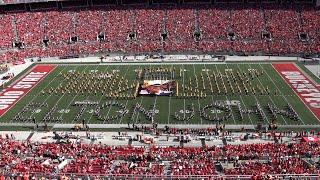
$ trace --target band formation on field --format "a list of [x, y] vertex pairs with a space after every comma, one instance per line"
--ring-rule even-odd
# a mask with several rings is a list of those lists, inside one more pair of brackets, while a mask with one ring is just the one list
[[239, 64], [195, 64], [187, 65], [167, 64], [133, 65], [129, 66], [115, 65], [58, 65], [36, 86], [6, 113], [1, 117], [4, 121], [16, 123], [79, 123], [102, 124], [132, 123], [185, 124], [240, 124], [249, 125], [266, 124], [289, 125], [319, 124], [318, 119], [304, 103], [274, 68], [272, 64], [263, 64], [253, 63], [247, 64], [241, 63]]

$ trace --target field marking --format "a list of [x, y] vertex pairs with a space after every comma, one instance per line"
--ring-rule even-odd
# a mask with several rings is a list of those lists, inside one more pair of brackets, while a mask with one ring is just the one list
[[[315, 86], [320, 87], [320, 83], [319, 83], [313, 78], [305, 71], [298, 65], [295, 63], [294, 64], [299, 71], [303, 73], [303, 76], [304, 74], [306, 78], [312, 82]], [[313, 74], [316, 78], [320, 80], [320, 76], [315, 74], [309, 69], [304, 65], [303, 65], [307, 70]], [[320, 64], [316, 65], [319, 66], [320, 66]]]
[[[42, 92], [44, 90], [59, 76], [61, 72], [63, 72], [66, 68], [68, 66], [64, 66], [64, 67], [51, 81], [43, 88], [32, 98], [30, 102], [33, 102], [36, 98], [40, 97], [39, 96]], [[46, 97], [46, 99], [40, 104], [42, 105], [47, 102], [47, 100], [52, 96], [50, 93], [50, 95]], [[30, 113], [32, 114], [28, 117], [31, 118], [32, 116], [33, 114], [34, 116], [35, 111], [34, 113]], [[61, 83], [59, 85], [63, 83], [61, 81]]]
[[[185, 71], [186, 73], [185, 68], [183, 64], [182, 66], [184, 70], [182, 71], [183, 73], [183, 91], [185, 95]], [[186, 101], [185, 103], [185, 98], [184, 96], [183, 101], [184, 106], [183, 107], [183, 108], [185, 112], [185, 107]], [[185, 123], [185, 122], [184, 121], [184, 123]]]
[[[92, 118], [94, 114], [95, 108], [96, 110], [99, 106], [103, 97], [103, 96], [102, 94], [98, 102], [98, 103], [93, 110], [93, 113], [89, 116], [91, 117], [87, 120], [87, 124], [89, 124], [89, 123]], [[107, 66], [103, 71], [105, 74], [106, 70], [108, 70], [109, 66]]]
[[[170, 114], [168, 114], [168, 123], [170, 118], [169, 116], [170, 116]], [[50, 83], [53, 81], [52, 79], [51, 82], [50, 82], [49, 84], [48, 83], [46, 87], [49, 86]], [[169, 102], [169, 106], [171, 105], [171, 102]], [[170, 99], [171, 97], [169, 98], [169, 101], [170, 101]], [[215, 66], [218, 66], [218, 65], [215, 65]], [[76, 67], [79, 68], [79, 66]], [[130, 66], [127, 66], [129, 68]], [[66, 67], [64, 67], [64, 70]], [[63, 70], [61, 70], [61, 73]], [[226, 99], [229, 99], [226, 97]], [[198, 103], [199, 103], [199, 100], [198, 100]], [[45, 103], [46, 101], [42, 103]], [[171, 108], [169, 109], [169, 112]], [[249, 115], [249, 118], [250, 118], [250, 115]], [[120, 121], [120, 124], [122, 121]], [[128, 102], [129, 100], [126, 101]], [[261, 66], [261, 64], [259, 64]], [[92, 66], [91, 64], [90, 66]], [[173, 66], [172, 64], [171, 66]], [[262, 83], [260, 82], [260, 84]], [[277, 89], [278, 87], [276, 87]], [[44, 90], [45, 88], [43, 88]], [[213, 96], [211, 98], [213, 98]], [[193, 65], [194, 68], [194, 65]], [[282, 94], [283, 97], [283, 94]], [[65, 116], [65, 115], [62, 115]], [[56, 78], [57, 76], [55, 78]], [[121, 119], [122, 120], [122, 118]], [[202, 119], [201, 120], [202, 121]], [[202, 124], [202, 122], [201, 123]], [[107, 66], [107, 65], [106, 65]], [[268, 75], [269, 76], [269, 75]], [[269, 78], [270, 78], [270, 77]], [[272, 79], [271, 80], [272, 80]], [[273, 82], [274, 83], [274, 82]], [[41, 91], [40, 91], [41, 92]], [[38, 93], [39, 94], [39, 93]], [[241, 98], [241, 97], [240, 97]], [[270, 98], [270, 97], [269, 97]], [[285, 98], [285, 97], [284, 97]], [[142, 101], [141, 101], [142, 102]], [[250, 119], [251, 120], [251, 119]], [[252, 121], [251, 122], [252, 122]]]
[[[285, 81], [287, 85], [291, 88], [292, 92], [293, 90], [294, 92], [297, 97], [299, 97], [300, 101], [304, 102], [303, 103], [309, 110], [314, 116], [315, 118], [316, 116], [316, 118], [320, 123], [320, 120], [314, 113], [310, 108], [303, 100], [298, 94], [295, 90], [292, 89], [291, 85], [289, 84], [288, 83], [285, 78], [281, 75], [279, 71], [275, 69], [275, 68], [272, 63], [271, 65], [278, 74], [283, 80], [284, 81]], [[303, 76], [304, 74], [304, 73], [300, 71]], [[304, 77], [309, 80], [306, 76]], [[292, 62], [291, 64], [293, 64]], [[315, 87], [317, 87], [316, 85]]]
[[[171, 100], [172, 96], [173, 95], [169, 96], [169, 100], [168, 107], [169, 107], [168, 112], [167, 124], [171, 123], [170, 122], [169, 118], [170, 120], [171, 109]], [[173, 80], [173, 73], [176, 73], [174, 72], [172, 73], [171, 71], [171, 80]], [[173, 69], [173, 65], [171, 65], [171, 69]]]
[[[128, 70], [129, 72], [129, 67], [128, 67], [124, 76], [122, 77], [126, 78], [127, 74]], [[119, 123], [120, 124], [121, 124], [124, 116], [121, 116]], [[125, 106], [127, 109], [127, 105], [129, 101], [129, 99], [127, 99], [125, 105]], [[128, 84], [129, 82], [130, 78], [129, 80], [128, 78]], [[140, 67], [140, 66], [139, 65], [139, 67]], [[129, 109], [129, 108], [128, 107], [128, 109]], [[129, 112], [128, 111], [128, 113], [129, 113]], [[125, 114], [125, 116], [126, 116], [126, 115]]]
[[[255, 98], [256, 102], [260, 104], [261, 105], [262, 105], [254, 93], [253, 96]], [[269, 117], [268, 119], [267, 115], [265, 115], [264, 111], [263, 113], [266, 117], [267, 123], [270, 124]], [[240, 67], [238, 63], [237, 65], [239, 67]], [[251, 69], [250, 63], [249, 66]], [[247, 66], [247, 65], [246, 64], [246, 66]], [[263, 117], [262, 116], [262, 118], [263, 118]]]
[[[112, 108], [112, 107], [110, 104], [108, 111], [106, 115], [106, 117], [108, 117], [110, 112]], [[99, 100], [99, 102], [97, 106], [98, 107], [100, 103], [101, 99], [102, 101], [103, 96], [101, 96]], [[115, 69], [114, 68], [112, 72], [120, 72], [118, 71]], [[89, 120], [90, 121], [93, 114], [91, 114], [89, 119], [88, 122], [89, 124]], [[116, 100], [115, 99], [115, 97], [111, 98], [112, 101]], [[106, 124], [104, 123], [107, 121], [103, 120], [102, 124]], [[87, 94], [86, 99], [87, 100], [89, 96]], [[106, 69], [109, 69], [109, 67], [108, 65]], [[115, 68], [119, 68], [119, 66], [118, 66]], [[106, 70], [102, 71], [105, 72], [105, 71]]]
[[[77, 97], [80, 92], [79, 92], [75, 94], [73, 98], [70, 102], [64, 109], [70, 109], [70, 106], [75, 99]], [[56, 106], [62, 98], [63, 97], [66, 95], [64, 93], [55, 104], [54, 106]], [[86, 66], [81, 72], [85, 71], [89, 66]], [[60, 119], [64, 120], [62, 119], [64, 114], [61, 114], [59, 118], [62, 118]], [[69, 123], [74, 123], [74, 118], [73, 120]]]
[[[138, 112], [134, 114], [132, 118], [133, 120], [134, 118], [134, 120], [133, 124], [137, 124], [140, 113], [140, 111], [136, 111]], [[141, 96], [141, 99], [139, 104], [142, 106], [143, 98], [143, 96]], [[143, 107], [144, 107], [144, 106], [143, 105]], [[135, 116], [136, 116], [136, 117], [135, 118]]]
[[[0, 115], [1, 118], [4, 115], [12, 108], [21, 100], [30, 92], [36, 87], [37, 87], [39, 83], [43, 81], [50, 73], [54, 71], [57, 66], [54, 66], [50, 71], [41, 78], [41, 80], [40, 80], [35, 84], [28, 90], [17, 100], [6, 110]], [[33, 71], [38, 65], [36, 65], [36, 66], [32, 68], [29, 72], [25, 74], [20, 78], [18, 79], [20, 80], [15, 81], [15, 83], [14, 84], [10, 84], [10, 87], [13, 86], [19, 82]], [[1, 93], [1, 94], [5, 93], [3, 92], [8, 88], [4, 89]], [[15, 113], [14, 117], [16, 115]]]
[[[152, 123], [154, 123], [154, 120], [156, 119], [154, 119], [156, 115], [154, 112], [156, 107], [157, 100], [158, 96], [156, 94], [153, 106], [153, 110], [152, 108], [154, 115], [152, 116], [153, 120], [152, 118]], [[160, 67], [162, 68], [162, 66], [163, 68], [162, 63]], [[159, 118], [158, 121], [160, 118], [159, 116]], [[159, 107], [159, 109], [160, 109], [160, 108]], [[159, 114], [160, 116], [160, 113]]]
[[[185, 64], [190, 65], [194, 64], [198, 65], [207, 64], [218, 64], [216, 65], [231, 63], [227, 62], [223, 62], [205, 61], [196, 61], [186, 60], [184, 61], [180, 61], [174, 62], [176, 61], [170, 61], [166, 62], [166, 61], [151, 62], [147, 62], [143, 61], [137, 62], [123, 61], [125, 62], [114, 62], [112, 61], [100, 63], [101, 62], [93, 63], [89, 63], [83, 62], [81, 63], [79, 62], [71, 64], [63, 63], [63, 62], [58, 64], [61, 65], [71, 65], [69, 66], [76, 65], [86, 65], [95, 66], [93, 65], [104, 66], [106, 65], [111, 66], [116, 66], [121, 65], [125, 66], [140, 65], [144, 66], [153, 65], [172, 65], [170, 64], [177, 65], [181, 65]], [[256, 62], [242, 62], [239, 64], [256, 64]], [[270, 64], [270, 62], [259, 62], [262, 64]], [[54, 65], [54, 62], [50, 62], [48, 63], [53, 63]], [[237, 62], [238, 64], [240, 63], [238, 62]], [[232, 64], [234, 64], [233, 62]]]
[[[242, 103], [246, 111], [248, 110], [247, 106], [246, 106], [245, 102], [242, 97], [241, 95], [239, 96]], [[248, 116], [252, 126], [253, 125], [254, 125], [252, 118], [251, 120], [251, 115], [249, 114], [246, 115]]]
[[[112, 108], [112, 107], [110, 104], [108, 111], [106, 115], [106, 117], [108, 117], [110, 112]], [[115, 97], [111, 98], [112, 100], [113, 101], [117, 98]], [[106, 122], [104, 119], [102, 124], [106, 124]], [[120, 70], [119, 69], [120, 66], [115, 67], [118, 69], [115, 70]], [[120, 72], [118, 71], [114, 71], [115, 69], [113, 69], [113, 73], [114, 72]], [[101, 96], [100, 100], [101, 100], [103, 96]], [[109, 67], [108, 65], [107, 70]]]
[[153, 120], [152, 118], [152, 123], [154, 123], [155, 112], [154, 114], [154, 112], [156, 107], [157, 99], [158, 96], [156, 96], [154, 102], [153, 107], [152, 111], [153, 110], [154, 115], [152, 116]]
[[[80, 92], [79, 90], [78, 94], [77, 92], [75, 96], [74, 94], [74, 97], [67, 106], [66, 108], [69, 108], [72, 103], [76, 98], [77, 97], [79, 96]], [[85, 101], [87, 101], [89, 96], [90, 96], [90, 93], [86, 93], [88, 94], [85, 96]], [[84, 111], [81, 117], [83, 116], [86, 111], [86, 110], [88, 106], [85, 106], [84, 110], [82, 111]], [[85, 71], [87, 68], [87, 67], [91, 67], [90, 66], [86, 66], [86, 68], [84, 68], [81, 72]], [[97, 70], [99, 66], [96, 66], [94, 70], [95, 72]], [[72, 119], [72, 123], [76, 122], [74, 120], [74, 119]], [[61, 118], [63, 115], [62, 113]], [[77, 122], [75, 123], [80, 123], [78, 122]], [[76, 112], [78, 112], [77, 110]]]
[[[268, 77], [277, 89], [279, 92], [279, 94], [280, 92], [282, 97], [287, 103], [288, 105], [289, 103], [287, 99], [286, 96], [284, 96], [282, 92], [281, 92], [279, 88], [272, 78], [270, 76], [268, 72], [268, 70], [267, 72], [261, 64], [259, 64], [262, 69], [264, 70]], [[304, 126], [305, 124], [305, 123], [302, 119], [301, 117], [300, 119], [303, 124]], [[271, 63], [270, 65], [272, 67], [273, 67]], [[289, 87], [291, 88], [290, 85]]]
[[[201, 107], [199, 98], [197, 98], [198, 106], [198, 110], [200, 114], [201, 111]], [[194, 64], [193, 63], [194, 76], [196, 76], [196, 73]], [[203, 124], [202, 117], [200, 117], [201, 123], [202, 124]], [[185, 114], [185, 113], [184, 112], [184, 114]]]
[[[123, 115], [120, 119], [119, 125], [120, 124], [121, 124], [124, 117]], [[125, 106], [127, 107], [127, 105], [129, 101], [129, 99], [127, 99], [126, 102]], [[139, 68], [140, 70], [140, 65], [138, 66]], [[128, 67], [128, 69], [129, 69], [129, 68]], [[136, 74], [135, 73], [135, 75], [136, 75]], [[136, 79], [135, 78], [135, 80], [136, 80]], [[128, 107], [128, 109], [129, 109], [129, 108]], [[131, 120], [131, 119], [130, 118], [130, 120]]]
[[[235, 119], [234, 116], [232, 108], [230, 107], [230, 103], [228, 106], [229, 106], [231, 113], [232, 111], [231, 115], [233, 119], [235, 124], [237, 124]], [[225, 97], [228, 102], [229, 100], [227, 94]], [[227, 68], [229, 68], [228, 64], [226, 64]], [[217, 70], [217, 66], [215, 64], [215, 66]], [[227, 77], [229, 81], [229, 77], [227, 75]], [[233, 90], [233, 87], [232, 88]]]
[[[271, 100], [271, 102], [274, 106], [278, 107], [277, 106], [274, 102], [270, 96], [271, 95], [267, 95], [269, 100]], [[262, 87], [265, 92], [265, 89], [259, 78], [256, 78], [261, 86], [262, 86]], [[282, 116], [281, 116], [286, 125], [288, 125], [288, 124], [284, 117]], [[250, 68], [253, 68], [251, 67], [253, 66], [249, 65]]]
[[[135, 114], [134, 115], [131, 119], [135, 119], [134, 122], [136, 125], [139, 119], [140, 113], [140, 111], [138, 111], [136, 115], [136, 118], [134, 118]], [[141, 97], [140, 104], [141, 106], [143, 101], [144, 96], [142, 95], [143, 96], [139, 96]], [[149, 66], [150, 70], [152, 66], [150, 64]], [[144, 105], [143, 107], [145, 107]]]
[[[212, 104], [214, 104], [213, 92], [212, 91], [210, 95], [211, 97]], [[218, 117], [218, 115], [215, 111], [215, 115], [217, 119]], [[216, 66], [215, 65], [215, 69], [218, 70]], [[211, 85], [212, 85], [212, 83], [210, 83]], [[205, 64], [204, 65], [206, 68]], [[213, 72], [214, 72], [214, 71], [213, 70]], [[211, 80], [211, 79], [210, 78], [210, 80]], [[216, 85], [216, 82], [215, 83]], [[208, 124], [209, 124], [209, 123], [208, 122]], [[212, 86], [211, 86], [211, 87], [212, 87]]]
[[[247, 111], [249, 109], [246, 107], [248, 107], [242, 97], [242, 95], [239, 95], [241, 101], [244, 106], [244, 107]], [[251, 114], [247, 114], [247, 116], [248, 116], [251, 123], [251, 125], [255, 125], [253, 122], [252, 117], [251, 119]], [[241, 68], [238, 66], [238, 63], [236, 68], [240, 71], [238, 72], [242, 72]]]

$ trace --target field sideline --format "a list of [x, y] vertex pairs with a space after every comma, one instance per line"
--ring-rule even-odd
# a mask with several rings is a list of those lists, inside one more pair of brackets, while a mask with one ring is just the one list
[[[266, 125], [273, 122], [279, 125], [301, 125], [320, 124], [318, 120], [299, 98], [291, 88], [271, 65], [267, 63], [211, 64], [170, 64], [160, 63], [158, 64], [144, 64], [123, 65], [119, 64], [109, 65], [66, 65], [60, 64], [4, 115], [0, 118], [1, 122], [22, 123], [71, 123], [106, 124], [149, 123], [154, 122], [160, 124], [213, 124], [220, 123], [234, 125], [255, 125], [259, 122]], [[143, 80], [155, 80], [151, 78], [171, 80], [177, 83], [172, 96], [137, 96], [137, 84], [143, 84]], [[94, 103], [91, 105], [74, 105], [85, 102]], [[139, 71], [147, 76], [137, 77]], [[297, 118], [290, 116], [293, 112], [297, 114]]]

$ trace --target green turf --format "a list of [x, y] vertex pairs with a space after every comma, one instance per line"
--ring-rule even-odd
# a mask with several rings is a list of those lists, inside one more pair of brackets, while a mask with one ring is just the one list
[[[245, 114], [243, 119], [241, 119], [237, 106], [231, 106], [231, 117], [221, 122], [227, 124], [237, 124], [256, 125], [259, 121], [263, 124], [269, 124], [273, 118], [267, 107], [268, 103], [273, 105], [281, 109], [286, 109], [288, 102], [296, 111], [302, 120], [296, 121], [281, 115], [277, 115], [275, 122], [280, 125], [286, 125], [319, 124], [319, 121], [314, 116], [305, 106], [292, 90], [273, 68], [271, 64], [247, 63], [236, 64], [231, 64], [186, 64], [176, 65], [172, 64], [128, 65], [57, 65], [57, 68], [52, 72], [36, 87], [21, 100], [6, 114], [1, 119], [2, 122], [32, 122], [31, 120], [27, 121], [19, 121], [13, 120], [13, 117], [25, 107], [29, 102], [47, 103], [48, 107], [37, 107], [38, 111], [29, 111], [22, 114], [24, 118], [34, 117], [37, 122], [43, 122], [43, 119], [53, 106], [58, 106], [57, 110], [52, 113], [52, 117], [64, 119], [61, 123], [81, 123], [84, 118], [88, 124], [102, 124], [151, 123], [141, 112], [133, 114], [133, 109], [136, 103], [140, 103], [145, 109], [149, 110], [154, 108], [157, 112], [155, 116], [155, 122], [162, 124], [215, 124], [217, 121], [211, 121], [200, 117], [200, 112], [203, 107], [217, 101], [238, 101], [243, 109], [255, 110], [257, 101], [261, 106], [266, 116], [265, 120], [255, 113]], [[93, 70], [100, 72], [107, 72], [118, 71], [119, 76], [128, 81], [129, 85], [137, 82], [142, 83], [142, 79], [136, 79], [136, 70], [151, 68], [176, 69], [173, 79], [178, 83], [179, 91], [179, 95], [183, 94], [182, 85], [191, 86], [194, 90], [196, 87], [195, 75], [198, 79], [198, 89], [206, 94], [206, 98], [185, 98], [173, 96], [139, 96], [135, 99], [124, 99], [108, 98], [104, 95], [91, 93], [67, 93], [63, 94], [47, 93], [51, 88], [55, 89], [61, 85], [63, 87], [70, 81], [61, 75], [73, 70], [79, 73], [88, 73]], [[82, 101], [84, 100], [97, 101], [101, 104], [113, 100], [126, 106], [129, 112], [123, 117], [108, 121], [99, 120], [92, 112], [96, 110], [96, 106], [86, 107], [79, 121], [74, 119], [80, 108], [71, 105], [76, 101]], [[242, 94], [237, 93], [237, 84], [242, 87], [239, 78], [234, 82], [231, 77], [236, 75], [237, 70], [241, 74], [245, 72], [248, 77], [249, 69], [254, 69], [258, 72], [264, 72], [259, 77], [249, 78], [250, 83], [256, 90], [256, 94], [251, 93], [251, 88], [247, 83], [246, 86], [249, 90], [247, 96], [242, 89]], [[119, 108], [114, 106], [110, 106], [101, 110], [102, 116], [117, 116]], [[193, 107], [195, 116], [187, 121], [182, 120], [178, 120], [173, 116], [176, 112], [182, 117], [190, 116], [184, 110], [191, 110]], [[216, 108], [205, 109], [205, 113], [211, 116], [222, 117], [222, 115], [228, 113], [223, 111], [218, 112]], [[207, 72], [218, 76], [218, 72], [222, 73], [222, 79], [210, 79], [213, 91], [210, 90], [210, 82], [206, 75]], [[263, 88], [263, 96], [257, 91], [258, 87]], [[202, 83], [200, 76], [201, 72], [204, 77], [204, 82]], [[226, 95], [223, 92], [224, 83], [227, 90]], [[129, 90], [124, 94], [133, 94], [133, 90]], [[232, 81], [231, 86], [228, 85], [228, 81]], [[269, 94], [265, 90], [268, 86]], [[231, 93], [233, 88], [236, 93]], [[179, 71], [181, 69], [181, 78]], [[218, 88], [222, 91], [220, 94]]]

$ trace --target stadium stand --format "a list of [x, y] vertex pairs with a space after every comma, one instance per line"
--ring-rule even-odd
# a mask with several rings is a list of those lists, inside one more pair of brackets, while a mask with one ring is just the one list
[[[179, 6], [147, 7], [143, 6], [131, 7], [102, 8], [94, 7], [83, 8], [53, 9], [45, 11], [39, 10], [33, 11], [5, 12], [1, 14], [1, 28], [0, 33], [2, 37], [0, 43], [2, 61], [9, 61], [22, 60], [27, 57], [69, 56], [74, 54], [87, 56], [102, 53], [116, 52], [133, 54], [159, 52], [169, 53], [174, 52], [203, 52], [219, 54], [256, 55], [299, 55], [319, 53], [320, 40], [319, 33], [320, 24], [318, 20], [320, 18], [319, 9], [308, 5], [279, 5], [275, 4], [245, 5], [235, 5], [209, 6], [200, 6], [196, 8], [189, 5]], [[16, 54], [14, 60], [10, 54]]]
[[0, 164], [1, 170], [0, 174], [14, 176], [27, 175], [31, 177], [36, 173], [38, 175], [45, 174], [49, 175], [53, 173], [58, 174], [91, 175], [110, 176], [118, 176], [135, 175], [153, 177], [164, 177], [170, 175], [183, 177], [188, 175], [201, 176], [228, 175], [244, 175], [256, 177], [262, 177], [269, 174], [320, 174], [316, 158], [320, 156], [320, 144], [307, 142], [283, 144], [276, 144], [272, 143], [264, 144], [227, 145], [223, 147], [161, 147], [151, 146], [150, 148], [142, 147], [120, 146], [113, 147], [100, 144], [64, 143], [43, 143], [23, 141], [17, 141], [8, 137], [1, 137], [0, 146], [2, 150]]
[[[57, 7], [41, 4], [45, 9], [33, 9], [34, 5], [22, 3], [40, 2], [45, 0], [0, 0], [0, 64], [23, 62], [25, 58], [40, 57], [58, 57], [62, 59], [74, 58], [113, 53], [126, 54], [178, 53], [205, 53], [217, 55], [232, 55], [319, 56], [320, 48], [320, 13], [319, 8], [306, 4], [287, 4], [280, 0], [275, 3], [253, 3], [249, 0], [244, 0], [241, 5], [232, 0], [201, 0], [201, 5], [195, 5], [193, 0], [170, 0], [164, 6], [156, 0], [137, 0], [138, 4], [131, 6], [122, 6], [130, 0], [118, 0], [109, 6], [100, 1], [100, 6], [94, 6], [97, 0], [85, 1], [88, 6], [76, 7], [77, 1], [67, 2], [64, 8], [64, 2], [56, 2]], [[4, 137], [0, 136], [0, 180], [8, 178], [13, 179], [65, 179], [64, 175], [76, 179], [103, 177], [112, 177], [144, 179], [153, 178], [187, 178], [192, 179], [201, 178], [205, 179], [230, 178], [270, 179], [311, 178], [319, 179], [320, 169], [320, 142], [299, 142], [302, 136], [285, 143], [250, 144], [194, 147], [172, 147], [151, 145], [146, 147], [120, 146], [110, 146], [99, 143], [86, 144], [81, 142], [47, 143], [15, 140], [8, 135]], [[180, 129], [173, 128], [164, 133], [175, 136], [183, 135], [219, 135], [220, 131]], [[0, 72], [8, 72], [8, 67], [2, 64]], [[3, 8], [3, 4], [12, 4]]]

